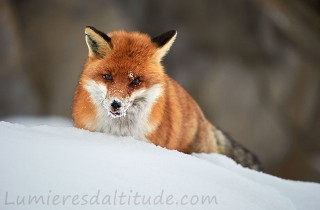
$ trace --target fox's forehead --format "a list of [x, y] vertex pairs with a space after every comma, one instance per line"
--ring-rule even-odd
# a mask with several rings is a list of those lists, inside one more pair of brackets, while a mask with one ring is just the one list
[[150, 39], [149, 35], [137, 32], [136, 32], [115, 31], [108, 34], [109, 37], [110, 35], [112, 45], [112, 49], [108, 57], [117, 59], [122, 58], [133, 58], [137, 59], [142, 58], [147, 58], [151, 56], [155, 53], [156, 49], [156, 47], [151, 41], [151, 37]]
[[116, 31], [107, 35], [111, 37], [111, 49], [107, 56], [92, 65], [98, 67], [93, 69], [99, 69], [101, 72], [110, 73], [115, 77], [126, 77], [132, 79], [137, 76], [141, 76], [141, 74], [144, 74], [150, 63], [152, 57], [156, 50], [156, 46], [151, 42], [151, 38], [146, 34], [135, 32]]

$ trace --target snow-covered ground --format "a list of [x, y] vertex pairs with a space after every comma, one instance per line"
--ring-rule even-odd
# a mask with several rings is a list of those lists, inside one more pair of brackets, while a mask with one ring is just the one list
[[[239, 210], [261, 209], [272, 210], [300, 209], [315, 210], [320, 209], [320, 184], [286, 180], [244, 168], [238, 165], [230, 159], [224, 156], [216, 154], [201, 154], [187, 155], [176, 151], [172, 151], [128, 137], [115, 137], [100, 133], [94, 133], [72, 127], [70, 121], [53, 119], [49, 120], [44, 119], [10, 118], [9, 122], [21, 122], [27, 126], [0, 121], [0, 210], [20, 209], [29, 210], [66, 209], [153, 209], [195, 209], [204, 210], [208, 209]], [[51, 125], [31, 126], [50, 123]]]

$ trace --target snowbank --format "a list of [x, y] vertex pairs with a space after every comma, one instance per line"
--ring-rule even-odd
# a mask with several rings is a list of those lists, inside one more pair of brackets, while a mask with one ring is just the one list
[[71, 119], [67, 119], [62, 117], [57, 116], [53, 116], [35, 117], [29, 116], [25, 115], [27, 116], [13, 116], [2, 119], [1, 121], [4, 121], [12, 123], [16, 123], [24, 125], [28, 127], [34, 126], [45, 125], [57, 127], [72, 127], [72, 123]]
[[93, 133], [71, 127], [58, 127], [46, 126], [26, 127], [21, 125], [4, 122], [0, 122], [0, 209], [30, 209], [34, 210], [59, 209], [184, 209], [221, 209], [225, 210], [232, 209], [264, 209], [268, 210], [273, 209], [283, 210], [288, 209], [320, 209], [320, 184], [285, 180], [262, 173], [243, 168], [228, 158], [217, 154], [196, 154], [192, 156], [175, 151], [168, 150], [128, 137], [116, 137], [98, 133]]

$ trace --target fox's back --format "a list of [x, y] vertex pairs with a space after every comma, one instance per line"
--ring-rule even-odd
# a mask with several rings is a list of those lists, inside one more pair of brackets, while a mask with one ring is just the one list
[[[183, 88], [174, 80], [171, 77], [167, 76], [166, 83], [166, 91], [163, 96], [162, 100], [159, 101], [162, 107], [163, 113], [159, 116], [159, 110], [155, 110], [152, 114], [158, 116], [150, 119], [160, 124], [157, 130], [148, 137], [155, 140], [157, 144], [170, 149], [176, 149], [185, 153], [200, 152], [217, 152], [216, 144], [215, 146], [213, 136], [211, 133], [212, 126], [205, 117], [198, 105], [185, 89]], [[199, 144], [203, 140], [207, 142], [205, 147]]]

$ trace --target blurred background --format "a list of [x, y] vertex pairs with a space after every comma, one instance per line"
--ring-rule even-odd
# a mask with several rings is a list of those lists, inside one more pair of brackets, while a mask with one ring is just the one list
[[18, 115], [43, 116], [51, 115], [71, 118], [73, 93], [87, 55], [87, 49], [84, 39], [84, 27], [90, 25], [106, 32], [120, 29], [141, 31], [154, 36], [175, 28], [178, 32], [177, 39], [164, 61], [168, 74], [181, 83], [199, 103], [210, 120], [258, 155], [268, 173], [282, 177], [297, 180], [320, 181], [320, 0], [199, 0], [195, 1], [149, 0], [107, 0], [88, 1], [84, 0], [46, 0], [40, 1], [0, 0], [0, 119]]

